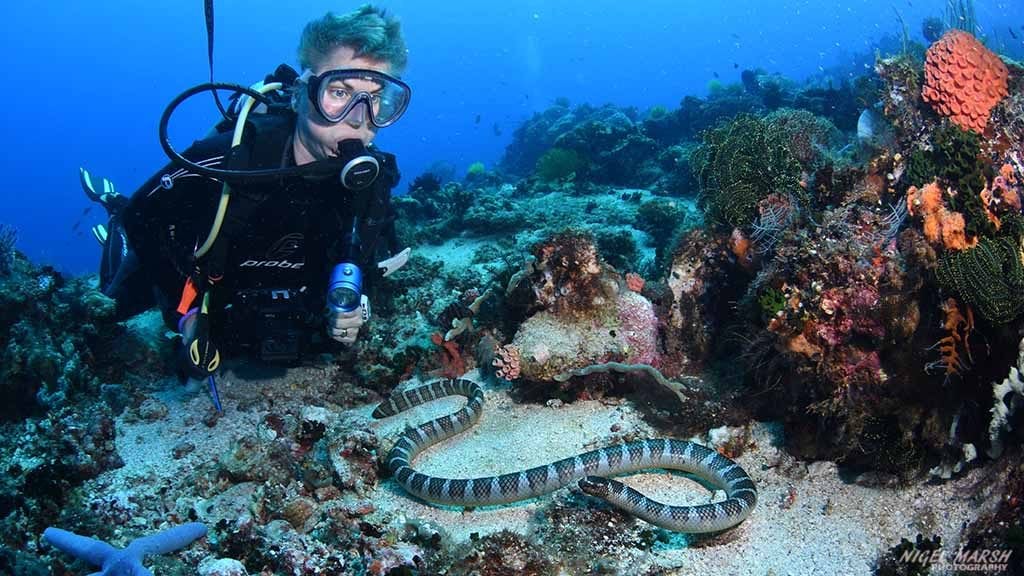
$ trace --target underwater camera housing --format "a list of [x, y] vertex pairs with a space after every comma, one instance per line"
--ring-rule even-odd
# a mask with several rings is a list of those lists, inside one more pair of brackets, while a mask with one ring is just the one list
[[225, 346], [254, 355], [263, 361], [271, 363], [292, 364], [297, 363], [323, 345], [323, 338], [319, 337], [322, 322], [318, 315], [310, 311], [307, 291], [300, 289], [291, 288], [271, 289], [262, 288], [241, 290], [236, 293], [227, 312], [229, 316], [229, 332], [224, 339]]

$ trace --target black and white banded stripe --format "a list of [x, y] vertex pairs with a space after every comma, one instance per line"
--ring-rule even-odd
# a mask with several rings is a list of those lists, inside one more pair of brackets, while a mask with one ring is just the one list
[[[463, 479], [433, 477], [416, 471], [410, 464], [422, 450], [468, 429], [479, 419], [483, 402], [483, 392], [477, 384], [467, 379], [447, 379], [432, 382], [394, 395], [375, 409], [372, 416], [379, 418], [391, 416], [418, 405], [447, 396], [460, 395], [468, 398], [467, 404], [456, 412], [405, 430], [387, 456], [388, 467], [400, 484], [411, 494], [432, 503], [468, 506], [503, 504], [527, 499], [551, 492], [578, 480], [584, 492], [601, 497], [613, 504], [653, 524], [675, 531], [696, 532], [720, 531], [737, 525], [750, 515], [757, 503], [757, 490], [751, 478], [737, 463], [713, 450], [695, 443], [672, 439], [647, 439], [594, 450], [538, 467], [502, 475]], [[689, 472], [725, 490], [727, 498], [721, 502], [694, 506], [670, 506], [659, 503], [620, 483], [603, 477], [651, 468], [661, 468]]]

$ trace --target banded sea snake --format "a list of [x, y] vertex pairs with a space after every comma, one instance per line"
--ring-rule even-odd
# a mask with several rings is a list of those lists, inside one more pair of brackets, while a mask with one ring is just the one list
[[[691, 442], [672, 439], [646, 439], [602, 448], [525, 470], [501, 475], [464, 479], [434, 477], [416, 471], [410, 464], [420, 452], [471, 427], [480, 418], [484, 397], [482, 389], [474, 381], [459, 378], [439, 380], [398, 393], [376, 407], [373, 418], [384, 418], [436, 399], [456, 395], [465, 396], [469, 402], [458, 411], [405, 430], [387, 456], [388, 469], [407, 492], [430, 503], [470, 507], [511, 503], [549, 493], [576, 481], [584, 492], [601, 498], [629, 513], [668, 530], [687, 532], [715, 532], [731, 528], [746, 519], [756, 506], [757, 491], [753, 481], [738, 464], [714, 450]], [[674, 506], [662, 504], [606, 476], [630, 472], [650, 468], [672, 469], [690, 472], [724, 490], [727, 497], [724, 501], [691, 506]]]

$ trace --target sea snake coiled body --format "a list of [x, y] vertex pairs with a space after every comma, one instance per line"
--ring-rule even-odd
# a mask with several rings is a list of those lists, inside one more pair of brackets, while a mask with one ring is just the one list
[[[630, 442], [590, 451], [545, 465], [503, 475], [463, 479], [433, 477], [416, 471], [410, 464], [420, 452], [471, 427], [480, 417], [484, 398], [482, 388], [468, 379], [443, 379], [395, 394], [373, 411], [373, 418], [384, 418], [433, 400], [454, 395], [467, 396], [468, 403], [456, 412], [405, 430], [387, 456], [388, 467], [396, 479], [410, 494], [432, 503], [471, 506], [504, 504], [536, 497], [578, 481], [583, 491], [601, 498], [651, 523], [670, 530], [689, 532], [714, 532], [731, 528], [746, 519], [756, 506], [757, 492], [753, 481], [738, 464], [713, 450], [695, 443], [671, 439], [650, 439]], [[631, 472], [650, 468], [663, 468], [690, 472], [724, 489], [728, 498], [724, 501], [693, 506], [671, 506], [659, 503], [605, 476]]]

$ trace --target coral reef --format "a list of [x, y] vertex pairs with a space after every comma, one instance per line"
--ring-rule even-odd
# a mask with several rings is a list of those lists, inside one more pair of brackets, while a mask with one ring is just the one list
[[805, 110], [829, 121], [841, 130], [852, 131], [856, 129], [857, 122], [865, 98], [863, 93], [874, 89], [874, 79], [862, 77], [858, 77], [856, 82], [850, 83], [843, 81], [839, 87], [834, 87], [831, 82], [824, 86], [811, 87], [800, 90], [795, 96], [790, 107]]
[[624, 280], [611, 270], [602, 265], [596, 248], [590, 240], [582, 236], [564, 233], [538, 244], [534, 249], [535, 262], [530, 263], [521, 281], [529, 283], [534, 309], [540, 309], [528, 317], [519, 327], [512, 342], [519, 355], [519, 373], [522, 378], [538, 381], [551, 381], [561, 374], [595, 364], [616, 361], [657, 365], [659, 356], [657, 345], [657, 322], [652, 304], [639, 293], [626, 289]]
[[804, 171], [812, 172], [829, 159], [828, 152], [842, 140], [842, 135], [836, 126], [827, 118], [819, 116], [806, 110], [792, 109], [779, 109], [766, 116], [764, 120], [779, 131], [782, 138], [786, 140], [788, 149]]
[[917, 135], [925, 131], [925, 117], [921, 103], [921, 73], [918, 62], [911, 56], [903, 54], [879, 59], [875, 64], [875, 72], [885, 85], [880, 94], [880, 103], [885, 116], [896, 130], [897, 140], [901, 147], [908, 147], [913, 143]]
[[[22, 550], [48, 525], [58, 522], [62, 515], [79, 504], [74, 490], [105, 472], [123, 466], [123, 461], [115, 449], [115, 423], [109, 409], [101, 404], [88, 403], [78, 406], [51, 410], [44, 419], [30, 418], [2, 427], [3, 435], [0, 441], [0, 461], [4, 462], [4, 479], [0, 485], [0, 548]], [[110, 502], [103, 505], [95, 520], [101, 529], [105, 520], [125, 507]]]
[[568, 100], [558, 99], [546, 110], [534, 114], [532, 118], [522, 123], [514, 132], [512, 141], [507, 147], [500, 163], [501, 168], [510, 174], [524, 175], [532, 171], [543, 154], [552, 148], [556, 139], [589, 114], [592, 108], [585, 106], [572, 109]]
[[[867, 205], [852, 202], [842, 207], [826, 210], [816, 234], [787, 236], [776, 247], [773, 262], [761, 271], [744, 300], [755, 312], [767, 333], [749, 339], [742, 354], [769, 405], [782, 408], [783, 415], [772, 409], [787, 425], [793, 451], [813, 457], [827, 457], [900, 475], [911, 474], [920, 463], [910, 445], [938, 450], [945, 442], [945, 437], [921, 438], [910, 420], [904, 420], [908, 400], [914, 397], [914, 373], [886, 342], [910, 340], [920, 327], [920, 305], [916, 292], [923, 278], [909, 276], [910, 262], [904, 261], [899, 241], [889, 233], [884, 217]], [[949, 417], [940, 407], [927, 405], [914, 408], [935, 417]], [[900, 457], [880, 447], [895, 441], [905, 453]]]
[[[0, 488], [0, 571], [69, 573], [62, 557], [39, 543], [42, 528], [54, 524], [125, 547], [131, 537], [191, 521], [210, 526], [205, 543], [152, 561], [160, 574], [359, 574], [664, 573], [685, 557], [689, 570], [712, 573], [700, 542], [681, 543], [568, 491], [557, 498], [508, 509], [461, 513], [430, 509], [397, 493], [381, 459], [406, 422], [369, 424], [367, 407], [404, 384], [443, 375], [479, 377], [495, 400], [500, 443], [469, 450], [475, 460], [512, 458], [504, 437], [524, 426], [532, 437], [569, 412], [583, 415], [577, 422], [549, 427], [544, 439], [581, 445], [668, 433], [711, 437], [718, 450], [749, 456], [776, 507], [737, 542], [711, 541], [731, 554], [789, 530], [788, 520], [841, 512], [874, 529], [878, 514], [851, 509], [867, 495], [915, 512], [891, 519], [873, 543], [881, 554], [908, 530], [947, 538], [958, 530], [926, 515], [918, 501], [926, 497], [977, 521], [964, 535], [972, 546], [997, 546], [1020, 534], [1021, 331], [1024, 326], [1024, 215], [1024, 70], [1007, 60], [1003, 97], [999, 66], [952, 31], [929, 52], [892, 37], [898, 56], [857, 55], [849, 65], [798, 83], [761, 69], [743, 70], [739, 83], [713, 82], [707, 95], [648, 110], [557, 101], [519, 126], [497, 169], [475, 162], [458, 182], [450, 165], [431, 166], [394, 200], [400, 241], [415, 248], [407, 266], [373, 287], [374, 316], [356, 344], [286, 371], [240, 362], [225, 367], [220, 381], [225, 414], [210, 409], [207, 397], [173, 383], [166, 337], [144, 316], [124, 323], [91, 282], [32, 265], [13, 249], [12, 229], [0, 227], [0, 393], [0, 459], [6, 466]], [[939, 541], [923, 538], [900, 542], [878, 570], [911, 568], [889, 561], [904, 550], [933, 548]], [[937, 478], [904, 491], [875, 491], [862, 485], [917, 482], [931, 472]], [[879, 138], [855, 140], [858, 120], [866, 110]], [[997, 82], [978, 104], [974, 79], [978, 71]], [[954, 496], [986, 484], [969, 500]], [[834, 482], [808, 494], [826, 475]], [[1000, 505], [982, 510], [981, 495]], [[442, 466], [468, 466], [443, 457]]]
[[604, 279], [600, 257], [591, 238], [571, 232], [565, 232], [537, 244], [532, 251], [535, 261], [529, 265], [530, 284], [537, 306], [565, 316], [582, 315], [611, 296], [610, 287]]
[[658, 316], [666, 324], [665, 331], [666, 368], [670, 373], [698, 369], [707, 363], [721, 328], [725, 315], [723, 309], [730, 298], [730, 263], [733, 259], [724, 239], [714, 237], [705, 230], [697, 229], [680, 238], [674, 251], [666, 278], [667, 297], [658, 299]]
[[989, 169], [982, 157], [979, 136], [952, 126], [938, 131], [934, 135], [935, 155], [935, 164], [941, 168], [939, 176], [948, 189], [948, 200], [952, 209], [962, 213], [965, 220], [965, 232], [970, 236], [993, 235], [996, 229], [992, 221], [987, 217], [981, 197], [989, 177]]
[[674, 231], [685, 221], [685, 210], [678, 202], [668, 199], [657, 199], [641, 203], [638, 209], [634, 225], [638, 229], [642, 230], [657, 238], [671, 238]]
[[578, 159], [585, 159], [589, 166], [587, 173], [588, 179], [594, 182], [637, 187], [649, 184], [655, 180], [658, 174], [654, 169], [657, 145], [654, 140], [646, 136], [630, 115], [613, 107], [604, 107], [595, 111], [586, 122], [578, 124], [557, 138], [554, 144], [557, 149], [572, 151], [577, 154], [576, 164], [583, 163]]
[[557, 147], [549, 150], [538, 160], [536, 171], [537, 176], [544, 181], [557, 181], [575, 178], [577, 174], [582, 174], [587, 165], [586, 160], [576, 151]]
[[409, 194], [418, 194], [422, 196], [428, 196], [433, 195], [440, 191], [442, 187], [442, 182], [440, 177], [431, 172], [426, 172], [416, 177], [409, 186]]
[[10, 274], [12, 269], [12, 263], [16, 257], [15, 246], [18, 236], [16, 228], [6, 224], [0, 224], [0, 276], [6, 276]]
[[17, 420], [40, 413], [45, 409], [56, 409], [81, 397], [99, 397], [102, 385], [121, 384], [126, 377], [125, 367], [159, 363], [163, 358], [149, 356], [132, 333], [117, 323], [114, 302], [96, 290], [92, 280], [87, 278], [67, 278], [50, 267], [36, 268], [24, 259], [16, 258], [10, 273], [0, 277], [0, 391], [7, 400], [0, 408], [0, 420]]

